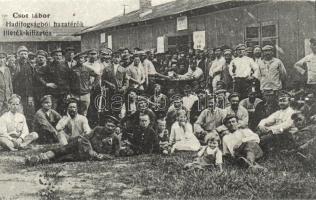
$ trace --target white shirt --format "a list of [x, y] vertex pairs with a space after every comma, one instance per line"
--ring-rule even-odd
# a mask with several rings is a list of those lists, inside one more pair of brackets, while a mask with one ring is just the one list
[[[252, 58], [245, 56], [241, 57], [238, 57], [234, 58], [230, 64], [229, 69], [230, 75], [233, 77], [245, 78], [250, 76], [253, 72], [253, 76], [256, 78], [258, 78], [258, 67], [257, 65]], [[233, 73], [233, 66], [237, 67], [236, 68], [235, 73]]]
[[183, 106], [188, 109], [189, 112], [194, 104], [198, 99], [197, 95], [190, 94], [189, 96], [185, 96], [182, 98], [183, 102]]
[[273, 113], [268, 117], [264, 119], [261, 120], [258, 126], [259, 128], [262, 127], [268, 127], [273, 133], [274, 134], [279, 134], [284, 132], [282, 131], [289, 129], [293, 124], [293, 120], [291, 119], [292, 113], [293, 115], [296, 111], [294, 110], [290, 107], [287, 108], [283, 110], [281, 109]]
[[104, 68], [104, 64], [103, 66], [100, 62], [96, 61], [94, 63], [86, 62], [83, 64], [94, 71], [97, 75], [101, 76], [103, 72]]
[[[303, 75], [305, 72], [307, 70], [307, 84], [316, 84], [316, 54], [313, 54], [313, 53], [306, 56], [300, 60], [295, 64], [295, 67], [298, 71], [300, 73]], [[306, 63], [307, 67], [307, 68], [306, 70], [301, 67], [303, 67], [303, 63]]]
[[179, 77], [184, 79], [191, 78], [191, 76], [195, 78], [196, 79], [202, 78], [200, 77], [203, 76], [203, 72], [201, 68], [197, 67], [196, 68], [193, 72], [193, 70], [191, 68], [190, 66], [187, 73], [183, 75], [179, 75]]
[[25, 116], [24, 115], [20, 113], [16, 113], [14, 114], [10, 111], [3, 114], [0, 119], [0, 135], [6, 137], [10, 137], [10, 133], [16, 132], [19, 135], [17, 136], [22, 138], [22, 139], [29, 134], [29, 130], [27, 125]]
[[243, 143], [251, 141], [258, 143], [260, 142], [259, 136], [250, 130], [251, 129], [245, 128], [247, 129], [239, 129], [232, 133], [228, 134], [223, 137], [223, 154], [231, 154], [233, 157], [234, 155], [234, 148], [237, 148]]

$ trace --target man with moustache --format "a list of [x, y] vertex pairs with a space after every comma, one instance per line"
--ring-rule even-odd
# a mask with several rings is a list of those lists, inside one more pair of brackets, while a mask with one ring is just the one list
[[240, 126], [241, 127], [245, 128], [248, 127], [249, 116], [248, 113], [247, 109], [240, 105], [240, 95], [237, 93], [232, 93], [229, 97], [230, 106], [226, 107], [225, 110], [226, 114], [229, 115], [235, 115], [237, 119]]

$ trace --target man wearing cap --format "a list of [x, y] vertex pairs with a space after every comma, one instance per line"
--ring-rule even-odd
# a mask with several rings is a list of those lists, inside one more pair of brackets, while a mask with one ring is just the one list
[[37, 59], [37, 63], [35, 67], [35, 71], [34, 88], [35, 93], [34, 94], [35, 107], [37, 111], [40, 108], [41, 104], [40, 100], [43, 95], [44, 95], [45, 91], [45, 84], [46, 76], [45, 71], [47, 67], [47, 52], [43, 50], [38, 50], [36, 54]]
[[63, 52], [59, 47], [52, 52], [54, 60], [51, 64], [46, 67], [43, 73], [44, 74], [46, 75], [46, 79], [41, 82], [46, 86], [45, 89], [45, 94], [48, 94], [52, 95], [53, 99], [53, 107], [56, 111], [62, 115], [65, 114], [66, 106], [65, 107], [67, 96], [69, 95], [70, 91], [69, 78], [70, 74], [70, 70], [63, 58]]
[[272, 114], [266, 118], [261, 120], [258, 126], [259, 133], [262, 135], [262, 139], [263, 145], [266, 149], [272, 145], [276, 145], [279, 147], [280, 143], [276, 144], [275, 142], [280, 142], [284, 144], [288, 139], [288, 134], [283, 134], [285, 133], [290, 130], [290, 129], [293, 125], [293, 121], [291, 117], [296, 111], [291, 108], [290, 105], [290, 96], [286, 93], [284, 93], [280, 95], [279, 100], [279, 105], [280, 109]]
[[35, 132], [30, 132], [24, 115], [18, 112], [20, 107], [21, 98], [19, 95], [13, 94], [8, 101], [9, 105], [9, 111], [3, 114], [0, 119], [0, 146], [11, 151], [15, 151], [19, 149], [24, 149], [32, 142], [38, 138], [38, 134]]
[[214, 49], [215, 55], [215, 60], [213, 60], [211, 67], [209, 71], [209, 75], [212, 80], [212, 84], [213, 90], [215, 89], [217, 81], [219, 81], [221, 79], [221, 75], [223, 68], [225, 64], [225, 59], [222, 55], [222, 48], [220, 47], [218, 47]]
[[260, 46], [259, 45], [255, 45], [257, 46], [254, 46], [253, 53], [253, 57], [254, 61], [258, 64], [258, 62], [260, 62], [261, 61], [262, 51]]
[[309, 86], [307, 87], [313, 91], [315, 91], [316, 89], [316, 38], [312, 38], [311, 40], [310, 38], [310, 47], [312, 51], [312, 53], [308, 55], [307, 55], [296, 63], [295, 62], [294, 68], [304, 77], [306, 85]]
[[57, 132], [56, 128], [55, 128], [58, 122], [61, 118], [61, 116], [56, 111], [52, 109], [52, 99], [51, 95], [45, 95], [40, 99], [41, 107], [36, 113], [34, 117], [33, 126], [34, 131], [38, 133], [39, 137], [37, 141], [38, 143], [43, 144], [48, 144], [58, 142], [57, 137], [58, 132]]
[[225, 108], [225, 113], [226, 111], [227, 115], [234, 115], [237, 117], [239, 125], [244, 128], [248, 127], [248, 123], [249, 119], [248, 111], [242, 106], [240, 104], [240, 95], [237, 93], [232, 93], [229, 97], [230, 106], [229, 106]]
[[262, 48], [263, 54], [263, 59], [259, 60], [258, 61], [258, 78], [260, 81], [260, 90], [262, 91], [266, 88], [271, 88], [276, 91], [282, 90], [285, 86], [285, 83], [287, 76], [286, 70], [281, 60], [277, 58], [273, 57], [273, 46], [269, 45], [267, 45]]
[[100, 58], [100, 63], [102, 67], [102, 73], [103, 71], [106, 67], [112, 66], [111, 65], [112, 50], [109, 48], [102, 48], [102, 50], [101, 48], [99, 52]]
[[105, 160], [109, 160], [113, 158], [113, 156], [120, 156], [120, 138], [116, 135], [115, 130], [119, 122], [117, 119], [111, 116], [106, 116], [105, 125], [104, 127], [100, 126], [95, 127], [90, 133], [84, 136], [80, 136], [73, 140], [69, 144], [54, 149], [38, 155], [28, 156], [25, 159], [25, 165], [34, 165], [44, 163], [60, 161], [79, 161], [96, 160], [100, 161]]
[[233, 78], [234, 78], [235, 82], [235, 91], [239, 93], [240, 93], [241, 99], [242, 99], [246, 98], [248, 94], [247, 93], [248, 89], [251, 85], [251, 80], [253, 80], [253, 78], [258, 78], [258, 67], [252, 58], [245, 56], [245, 50], [246, 46], [243, 44], [239, 44], [236, 48], [237, 53], [237, 57], [232, 60], [230, 67], [230, 73]]
[[79, 108], [78, 109], [79, 114], [86, 116], [87, 114], [90, 103], [90, 94], [92, 86], [92, 84], [90, 81], [90, 77], [92, 77], [96, 78], [97, 82], [101, 78], [92, 69], [87, 67], [84, 63], [84, 59], [85, 55], [84, 53], [80, 53], [74, 57], [76, 64], [76, 65], [71, 68], [69, 80], [70, 80], [70, 96], [78, 101]]
[[216, 99], [214, 96], [210, 96], [207, 102], [209, 107], [202, 111], [197, 120], [194, 124], [194, 131], [197, 137], [200, 141], [204, 139], [205, 135], [209, 132], [212, 131], [219, 126], [222, 125], [222, 122], [226, 115], [225, 110], [221, 109], [216, 106]]
[[221, 79], [225, 84], [227, 89], [231, 89], [232, 87], [232, 78], [229, 71], [229, 67], [233, 57], [232, 54], [232, 50], [230, 49], [225, 49], [223, 53], [224, 54], [225, 64], [224, 63], [223, 68], [221, 72]]
[[78, 136], [82, 136], [87, 135], [90, 131], [91, 130], [86, 117], [82, 115], [78, 114], [78, 103], [76, 99], [70, 98], [67, 103], [67, 115], [63, 116], [59, 121], [56, 126], [56, 131], [57, 129], [58, 134], [57, 136], [59, 141], [62, 145], [66, 145], [67, 144], [78, 137]]
[[8, 104], [8, 100], [11, 96], [13, 92], [12, 81], [11, 74], [9, 69], [6, 65], [6, 53], [2, 52], [0, 52], [0, 116], [6, 111]]
[[26, 118], [29, 126], [31, 126], [33, 119], [33, 118], [35, 111], [34, 93], [36, 92], [34, 89], [34, 82], [35, 72], [34, 72], [32, 67], [28, 60], [28, 49], [24, 46], [20, 46], [17, 51], [19, 58], [17, 62], [17, 69], [18, 69], [15, 75], [13, 82], [13, 89], [15, 93], [21, 96], [21, 101]]

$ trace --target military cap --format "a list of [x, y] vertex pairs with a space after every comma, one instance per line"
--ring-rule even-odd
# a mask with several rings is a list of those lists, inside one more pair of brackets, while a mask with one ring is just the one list
[[238, 44], [235, 49], [237, 50], [246, 49], [246, 45], [244, 44]]
[[42, 50], [38, 50], [37, 53], [37, 55], [40, 55], [46, 57], [48, 56], [48, 53], [46, 51]]
[[24, 46], [20, 46], [19, 48], [18, 46], [17, 53], [21, 53], [19, 52], [24, 51], [28, 52], [28, 49]]
[[110, 115], [105, 115], [104, 118], [105, 118], [105, 122], [109, 122], [114, 124], [117, 125], [121, 122], [115, 117]]
[[273, 50], [273, 46], [269, 45], [265, 45], [262, 49], [264, 51], [269, 50]]
[[225, 118], [223, 120], [223, 124], [226, 125], [229, 120], [233, 118], [236, 118], [238, 121], [238, 117], [234, 114], [227, 114]]
[[301, 119], [305, 117], [305, 115], [301, 112], [297, 112], [293, 114], [292, 113], [291, 119], [294, 120]]
[[222, 51], [223, 50], [222, 46], [218, 46], [217, 48], [216, 46], [213, 50], [213, 51], [220, 50]]
[[312, 38], [311, 37], [310, 42], [312, 45], [316, 45], [316, 38]]
[[82, 57], [86, 57], [88, 55], [84, 52], [80, 52], [82, 53], [77, 53], [74, 57], [74, 59], [78, 59]]
[[257, 48], [261, 50], [261, 47], [259, 45], [255, 45], [253, 48], [253, 50], [257, 49]]
[[235, 97], [239, 97], [240, 99], [240, 94], [237, 92], [233, 92], [233, 93], [229, 95], [228, 99], [231, 100], [231, 98]]
[[97, 50], [93, 48], [94, 49], [90, 49], [86, 52], [89, 54], [97, 54]]
[[40, 103], [42, 103], [48, 100], [52, 100], [52, 95], [45, 95], [40, 99]]
[[274, 90], [272, 88], [266, 87], [267, 88], [263, 88], [263, 94], [270, 95], [274, 95]]
[[249, 52], [253, 52], [253, 48], [251, 47], [246, 47], [246, 51]]
[[6, 58], [7, 56], [8, 55], [4, 52], [0, 52], [0, 57], [2, 58]]
[[78, 100], [74, 98], [71, 98], [67, 99], [67, 100], [66, 104], [68, 108], [69, 104], [74, 103], [76, 103], [78, 106]]
[[74, 47], [66, 47], [65, 50], [65, 52], [69, 52], [70, 51], [75, 52], [75, 51]]
[[61, 48], [57, 48], [55, 49], [51, 52], [52, 55], [58, 52], [64, 53], [63, 52]]
[[30, 59], [34, 59], [36, 56], [36, 54], [32, 52], [29, 52], [28, 55], [29, 60]]
[[101, 54], [111, 55], [113, 53], [111, 49], [109, 48], [104, 48], [100, 49], [99, 53], [100, 51], [100, 55]]
[[279, 95], [279, 99], [288, 98], [292, 97], [291, 96], [288, 92], [284, 91], [281, 91]]

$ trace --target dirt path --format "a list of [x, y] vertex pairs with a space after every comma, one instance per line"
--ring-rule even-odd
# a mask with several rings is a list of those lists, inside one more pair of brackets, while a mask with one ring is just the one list
[[[144, 189], [136, 185], [132, 182], [125, 183], [121, 181], [123, 177], [129, 175], [121, 172], [129, 171], [132, 165], [127, 161], [120, 161], [110, 164], [99, 162], [60, 163], [55, 164], [51, 164], [33, 167], [26, 167], [22, 164], [24, 163], [23, 154], [6, 153], [0, 156], [0, 199], [86, 199], [104, 199], [105, 197], [112, 198], [141, 198]], [[99, 166], [102, 166], [101, 170]]]

